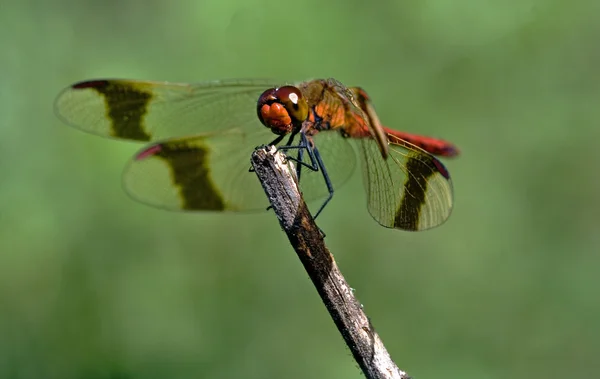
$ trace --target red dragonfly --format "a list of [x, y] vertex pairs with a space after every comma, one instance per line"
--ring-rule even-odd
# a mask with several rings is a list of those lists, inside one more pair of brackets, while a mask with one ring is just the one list
[[[245, 211], [267, 209], [268, 203], [262, 187], [254, 175], [248, 175], [249, 159], [254, 149], [269, 142], [285, 152], [296, 167], [305, 200], [325, 198], [316, 216], [331, 198], [334, 191], [350, 177], [355, 166], [355, 149], [360, 152], [367, 195], [367, 206], [372, 217], [383, 226], [413, 231], [428, 229], [442, 224], [450, 215], [453, 204], [453, 186], [448, 171], [434, 155], [449, 157], [458, 155], [458, 148], [445, 141], [392, 130], [382, 126], [366, 92], [358, 87], [346, 87], [335, 79], [315, 80], [280, 86], [275, 82], [255, 80], [243, 81], [219, 81], [195, 84], [114, 79], [82, 81], [61, 91], [55, 102], [56, 114], [66, 123], [81, 130], [105, 137], [135, 141], [152, 142], [135, 155], [124, 170], [123, 183], [126, 193], [140, 202], [163, 209], [199, 211]], [[311, 174], [318, 171], [323, 175]]]

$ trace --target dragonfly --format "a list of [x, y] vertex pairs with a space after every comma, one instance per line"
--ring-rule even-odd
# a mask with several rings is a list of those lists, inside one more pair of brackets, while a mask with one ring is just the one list
[[124, 190], [132, 199], [165, 210], [235, 212], [265, 210], [270, 206], [262, 187], [254, 175], [248, 175], [250, 156], [257, 146], [274, 146], [283, 151], [295, 168], [305, 200], [323, 199], [315, 219], [332, 197], [334, 191], [346, 182], [354, 172], [357, 155], [361, 163], [369, 213], [381, 226], [410, 231], [420, 231], [439, 226], [447, 220], [453, 208], [453, 186], [448, 170], [437, 157], [453, 157], [459, 153], [457, 147], [445, 140], [393, 130], [382, 125], [367, 93], [360, 87], [347, 87], [334, 78], [290, 83], [267, 80], [226, 80], [196, 83], [182, 83], [121, 79], [96, 79], [77, 82], [61, 91], [55, 100], [55, 112], [63, 122], [82, 131], [108, 138], [146, 143], [125, 166], [122, 182]]

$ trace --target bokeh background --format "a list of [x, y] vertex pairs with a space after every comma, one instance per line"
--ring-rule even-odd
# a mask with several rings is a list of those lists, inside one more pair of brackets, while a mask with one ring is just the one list
[[26, 1], [6, 0], [0, 3], [0, 362], [0, 378], [62, 379], [71, 378], [362, 378], [359, 371], [273, 215], [178, 214], [156, 210], [130, 200], [121, 189], [120, 175], [125, 162], [140, 146], [93, 137], [63, 125], [53, 114], [53, 99], [64, 86], [85, 78], [115, 77], [196, 82], [223, 78], [270, 77], [297, 80], [330, 76], [368, 90], [384, 123], [394, 128], [449, 139], [460, 147], [463, 155], [446, 163], [454, 179], [456, 202], [452, 218], [440, 228], [419, 234], [383, 229], [367, 213], [360, 173], [339, 191], [319, 220], [328, 244], [398, 365], [416, 378], [597, 378], [600, 367], [600, 176], [600, 95], [599, 2], [590, 0], [559, 1], [545, 0], [364, 1], [350, 0], [283, 2], [259, 0], [229, 1]]

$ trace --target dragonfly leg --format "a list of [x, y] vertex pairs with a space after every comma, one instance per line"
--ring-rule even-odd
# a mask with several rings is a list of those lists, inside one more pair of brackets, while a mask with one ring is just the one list
[[[313, 171], [318, 171], [319, 169], [315, 158], [312, 152], [313, 148], [305, 134], [301, 132], [301, 142], [297, 145], [292, 145], [290, 144], [279, 147], [278, 149], [283, 151], [287, 153], [287, 150], [298, 149], [298, 153], [297, 158], [291, 157], [286, 154], [286, 158], [298, 164], [297, 170], [296, 168], [298, 180], [300, 179], [300, 166], [304, 166]], [[308, 154], [310, 159], [310, 164], [304, 161], [303, 156], [305, 150]], [[292, 138], [288, 142], [292, 143]]]
[[[288, 157], [288, 159], [298, 162], [297, 173], [298, 181], [300, 178], [300, 167], [303, 165], [313, 171], [317, 171], [321, 170], [323, 177], [329, 193], [328, 197], [326, 199], [315, 214], [314, 218], [316, 219], [321, 212], [332, 198], [333, 197], [334, 189], [319, 152], [316, 146], [312, 145], [304, 133], [301, 133], [301, 140], [299, 145], [293, 146], [284, 146], [280, 148], [285, 151], [291, 149], [299, 149], [297, 158]], [[303, 161], [303, 156], [305, 150], [310, 159], [310, 164]]]
[[[292, 145], [295, 135], [292, 135], [288, 141], [288, 144], [277, 148], [285, 153], [286, 153], [286, 158], [297, 163], [296, 170], [298, 182], [300, 179], [302, 165], [313, 171], [321, 171], [328, 190], [329, 194], [318, 210], [315, 214], [314, 219], [316, 219], [331, 199], [332, 199], [334, 191], [330, 178], [326, 170], [318, 149], [315, 147], [304, 133], [300, 132], [301, 139], [299, 145]], [[297, 149], [298, 152], [296, 157], [287, 156], [287, 150]], [[275, 144], [281, 141], [283, 137], [279, 136], [271, 145]], [[307, 152], [310, 162], [305, 162], [304, 153]], [[270, 210], [273, 206], [269, 206], [266, 210]], [[326, 234], [321, 231], [323, 238]]]
[[[282, 141], [285, 136], [286, 135], [281, 135], [277, 137], [277, 138], [267, 145], [267, 146], [271, 146], [276, 145], [280, 142]], [[291, 136], [290, 142], [291, 141], [292, 141], [294, 136]]]
[[315, 214], [314, 219], [316, 219], [328, 203], [332, 198], [334, 193], [334, 189], [329, 176], [326, 170], [318, 149], [315, 147], [313, 147], [312, 152], [317, 163], [318, 167], [321, 171], [327, 187], [329, 194], [319, 209]]
[[[297, 160], [298, 162], [302, 162], [305, 149], [298, 149]], [[300, 163], [297, 167], [296, 171], [298, 183], [300, 181], [302, 165]]]

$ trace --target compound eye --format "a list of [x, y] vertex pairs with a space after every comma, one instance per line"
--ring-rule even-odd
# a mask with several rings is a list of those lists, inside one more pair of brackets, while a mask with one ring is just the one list
[[278, 88], [271, 88], [265, 91], [259, 98], [257, 104], [257, 113], [261, 123], [272, 130], [276, 134], [286, 134], [291, 132], [295, 127], [299, 127], [308, 117], [308, 105], [302, 94], [298, 88], [291, 86], [285, 86]]
[[301, 123], [307, 119], [308, 115], [308, 105], [300, 90], [296, 87], [292, 86], [286, 86], [280, 87], [277, 91], [277, 95], [281, 103], [284, 105], [293, 121]]

